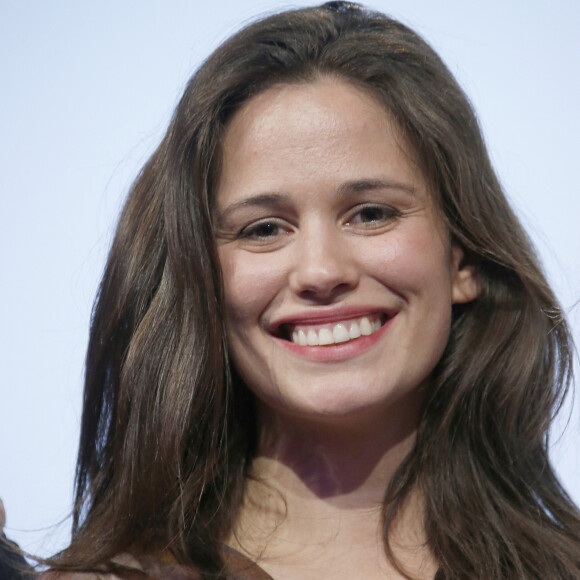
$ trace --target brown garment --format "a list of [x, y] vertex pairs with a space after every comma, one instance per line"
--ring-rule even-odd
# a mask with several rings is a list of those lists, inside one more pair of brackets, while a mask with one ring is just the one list
[[[178, 564], [170, 553], [165, 553], [162, 559], [148, 560], [140, 559], [139, 563], [146, 576], [147, 580], [151, 579], [160, 580], [201, 580], [200, 574], [191, 568]], [[271, 576], [264, 571], [255, 563], [246, 557], [231, 548], [224, 546], [222, 553], [227, 570], [227, 580], [273, 580]]]
[[[144, 557], [136, 558], [127, 554], [115, 559], [115, 563], [124, 567], [124, 571], [119, 575], [111, 573], [68, 573], [50, 572], [43, 574], [39, 580], [201, 580], [201, 575], [193, 568], [178, 564], [169, 551], [155, 557]], [[257, 564], [238, 552], [227, 546], [223, 546], [223, 558], [227, 569], [226, 576], [227, 580], [275, 580], [261, 568]], [[435, 576], [434, 580], [445, 580], [440, 570]]]
[[223, 554], [224, 560], [231, 574], [231, 577], [228, 573], [228, 580], [273, 580], [273, 578], [263, 570], [254, 562], [228, 546], [224, 546]]
[[[235, 550], [227, 546], [223, 546], [222, 553], [227, 570], [227, 580], [275, 580], [263, 570], [254, 562]], [[157, 559], [149, 564], [142, 562], [141, 565], [147, 576], [141, 580], [185, 580], [201, 580], [200, 575], [192, 569], [185, 566], [178, 565], [173, 557], [170, 553], [166, 553], [165, 557], [161, 560]], [[439, 570], [435, 575], [434, 580], [444, 580], [443, 573]]]

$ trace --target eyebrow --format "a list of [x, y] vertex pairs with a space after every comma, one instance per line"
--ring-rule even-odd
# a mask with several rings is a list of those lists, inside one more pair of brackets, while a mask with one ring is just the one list
[[249, 197], [227, 206], [222, 212], [216, 211], [216, 221], [219, 226], [224, 223], [229, 215], [241, 209], [246, 208], [258, 207], [263, 208], [277, 208], [290, 203], [290, 196], [283, 193], [272, 192], [270, 193], [264, 193]]
[[392, 180], [376, 179], [361, 179], [359, 180], [347, 181], [339, 186], [338, 191], [339, 195], [344, 196], [380, 189], [389, 189], [398, 190], [408, 194], [414, 197], [416, 194], [416, 188], [413, 186], [407, 183]]
[[[227, 207], [221, 212], [216, 212], [216, 221], [218, 225], [223, 224], [227, 219], [229, 215], [241, 209], [257, 207], [264, 208], [279, 208], [291, 203], [291, 198], [288, 194], [277, 192], [268, 192], [248, 197], [232, 204]], [[361, 193], [375, 190], [388, 189], [400, 191], [413, 197], [416, 195], [416, 189], [412, 185], [405, 183], [392, 180], [374, 179], [361, 179], [344, 182], [338, 187], [337, 192], [340, 197], [356, 196]]]

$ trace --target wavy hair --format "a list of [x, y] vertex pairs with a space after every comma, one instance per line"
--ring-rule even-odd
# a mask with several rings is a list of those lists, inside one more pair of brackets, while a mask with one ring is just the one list
[[451, 336], [427, 393], [414, 448], [385, 487], [384, 520], [385, 549], [390, 558], [389, 529], [408, 493], [415, 487], [423, 490], [426, 539], [440, 566], [439, 578], [530, 579], [580, 577], [580, 515], [552, 470], [548, 455], [548, 428], [570, 385], [573, 349], [565, 318], [543, 275], [532, 245], [508, 204], [489, 161], [478, 123], [466, 96], [435, 52], [415, 33], [395, 20], [348, 2], [330, 2], [322, 6], [280, 13], [249, 25], [220, 46], [191, 78], [161, 143], [134, 183], [119, 222], [94, 308], [87, 358], [81, 438], [77, 466], [73, 542], [55, 561], [61, 569], [89, 569], [121, 552], [150, 553], [169, 547], [180, 562], [193, 565], [210, 578], [223, 574], [218, 542], [228, 534], [239, 511], [247, 473], [255, 449], [256, 426], [252, 398], [229, 362], [224, 323], [221, 274], [212, 231], [213, 195], [220, 169], [222, 139], [229, 119], [249, 98], [279, 83], [306, 83], [330, 75], [366, 90], [384, 104], [415, 151], [455, 243], [464, 249], [465, 259], [477, 268], [482, 290], [475, 302], [454, 307]]

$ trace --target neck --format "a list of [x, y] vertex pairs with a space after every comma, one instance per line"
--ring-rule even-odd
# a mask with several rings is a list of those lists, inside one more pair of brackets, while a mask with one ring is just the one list
[[[341, 568], [346, 574], [358, 570], [352, 577], [377, 577], [398, 578], [385, 556], [383, 534], [383, 507], [387, 487], [395, 471], [414, 444], [416, 429], [416, 415], [409, 416], [403, 410], [417, 407], [406, 400], [386, 415], [381, 413], [330, 420], [308, 420], [274, 413], [264, 408], [259, 409], [260, 435], [258, 450], [247, 486], [244, 505], [234, 533], [230, 540], [232, 546], [259, 561], [276, 579], [293, 578], [290, 570], [296, 568], [296, 578], [331, 577], [317, 570], [309, 571], [316, 562], [325, 567], [331, 562], [341, 562]], [[413, 493], [397, 518], [396, 537], [389, 536], [392, 545], [401, 543], [415, 548], [424, 543], [419, 494]], [[352, 569], [344, 561], [347, 554], [352, 558]], [[361, 560], [368, 569], [360, 576]], [[341, 578], [339, 571], [334, 571], [332, 577]], [[391, 575], [384, 576], [386, 569], [391, 569]]]
[[414, 419], [397, 416], [396, 421], [374, 420], [368, 416], [338, 421], [311, 421], [265, 413], [262, 409], [260, 413], [261, 433], [258, 451], [253, 467], [254, 475], [281, 487], [285, 493], [296, 493], [303, 500], [309, 497], [337, 506], [360, 505], [365, 507], [382, 505], [387, 485], [395, 471], [414, 444], [416, 428]]

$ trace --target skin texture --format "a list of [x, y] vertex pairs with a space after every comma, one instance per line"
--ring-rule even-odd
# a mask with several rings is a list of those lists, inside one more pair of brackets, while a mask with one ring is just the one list
[[[332, 420], [383, 412], [396, 400], [425, 381], [441, 355], [448, 339], [452, 303], [470, 299], [474, 289], [471, 278], [458, 268], [460, 252], [452, 251], [439, 217], [418, 169], [403, 149], [386, 112], [372, 98], [354, 87], [333, 80], [321, 80], [314, 84], [276, 87], [252, 99], [233, 119], [226, 134], [223, 169], [217, 199], [220, 226], [219, 249], [224, 278], [231, 353], [242, 376], [267, 408], [296, 417]], [[280, 322], [307, 324], [348, 320], [366, 314], [390, 318], [387, 324], [365, 348], [353, 348], [365, 338], [338, 346], [297, 349], [276, 336]]]
[[[452, 247], [440, 216], [414, 159], [385, 109], [370, 95], [343, 81], [325, 77], [309, 84], [277, 85], [248, 101], [230, 122], [225, 135], [222, 170], [217, 193], [217, 240], [224, 281], [230, 351], [238, 372], [258, 399], [260, 446], [252, 469], [258, 481], [249, 482], [245, 507], [229, 544], [254, 558], [277, 579], [331, 577], [400, 578], [384, 555], [381, 532], [381, 505], [388, 480], [413, 443], [419, 405], [430, 374], [442, 354], [449, 336], [452, 303], [471, 301], [480, 291], [472, 269], [461, 266], [462, 251]], [[418, 496], [409, 501], [394, 541], [399, 556], [419, 577], [432, 578], [436, 567], [425, 548], [420, 522], [420, 500]], [[288, 340], [293, 330], [348, 325], [364, 316], [382, 323], [381, 329], [365, 337], [331, 346], [300, 346]]]

